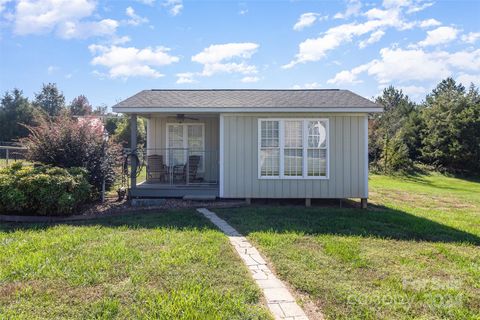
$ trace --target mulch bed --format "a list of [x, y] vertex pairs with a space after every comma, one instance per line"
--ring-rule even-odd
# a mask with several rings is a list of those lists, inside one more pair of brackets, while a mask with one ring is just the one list
[[225, 208], [240, 207], [246, 205], [245, 201], [232, 200], [199, 201], [176, 199], [166, 199], [165, 203], [159, 206], [139, 207], [131, 206], [126, 200], [118, 201], [113, 198], [109, 198], [103, 203], [95, 203], [86, 205], [80, 208], [79, 213], [75, 215], [65, 216], [38, 216], [16, 215], [0, 215], [0, 221], [7, 222], [54, 222], [71, 221], [95, 219], [105, 217], [109, 217], [137, 212], [146, 212], [178, 209], [199, 208], [203, 207], [208, 208]]

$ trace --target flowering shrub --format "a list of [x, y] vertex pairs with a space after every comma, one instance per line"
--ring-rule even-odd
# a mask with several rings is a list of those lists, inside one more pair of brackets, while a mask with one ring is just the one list
[[78, 168], [73, 168], [67, 169], [43, 165], [25, 166], [20, 162], [0, 170], [0, 211], [4, 214], [17, 214], [40, 215], [44, 216], [49, 215], [72, 214], [79, 205], [90, 200], [92, 187], [87, 180], [87, 173], [84, 169]]
[[37, 127], [28, 127], [31, 133], [28, 137], [21, 139], [21, 143], [27, 148], [26, 158], [31, 161], [38, 162], [64, 168], [79, 167], [85, 168], [88, 174], [88, 181], [94, 188], [94, 192], [100, 192], [102, 188], [102, 181], [105, 180], [105, 185], [107, 190], [112, 186], [115, 180], [115, 167], [120, 158], [121, 150], [119, 145], [111, 141], [106, 141], [102, 127], [88, 121], [78, 121], [65, 115], [56, 118], [52, 120], [48, 119], [42, 119]]

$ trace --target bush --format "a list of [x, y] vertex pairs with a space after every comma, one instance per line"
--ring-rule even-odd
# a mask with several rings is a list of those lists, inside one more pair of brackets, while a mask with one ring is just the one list
[[[129, 117], [124, 116], [118, 119], [114, 134], [113, 139], [119, 143], [124, 147], [131, 148], [131, 130], [130, 121]], [[137, 117], [137, 145], [146, 145], [146, 123], [143, 118]]]
[[38, 127], [29, 127], [30, 132], [29, 136], [20, 141], [27, 149], [26, 158], [31, 161], [38, 162], [64, 168], [81, 167], [85, 168], [88, 173], [88, 181], [94, 188], [97, 193], [101, 191], [103, 178], [105, 181], [106, 191], [115, 183], [115, 168], [120, 158], [121, 153], [120, 146], [114, 142], [104, 140], [103, 126], [87, 121], [78, 121], [65, 115], [55, 118], [54, 120], [46, 119], [42, 119]]
[[0, 212], [8, 214], [22, 214], [48, 216], [51, 215], [72, 214], [79, 205], [90, 200], [92, 187], [87, 180], [87, 173], [84, 169], [78, 168], [73, 168], [67, 169], [43, 165], [29, 166], [25, 166], [20, 162], [0, 170]]

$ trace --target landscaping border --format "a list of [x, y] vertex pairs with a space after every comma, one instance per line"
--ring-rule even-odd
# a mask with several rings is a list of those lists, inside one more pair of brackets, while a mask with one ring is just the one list
[[166, 211], [166, 210], [185, 209], [210, 208], [236, 208], [246, 206], [247, 204], [243, 202], [238, 202], [238, 201], [229, 203], [224, 201], [218, 201], [217, 205], [215, 201], [207, 203], [199, 201], [198, 203], [196, 202], [189, 206], [176, 207], [160, 206], [136, 207], [128, 205], [124, 207], [107, 209], [106, 212], [97, 214], [82, 214], [66, 216], [38, 216], [16, 215], [0, 215], [0, 222], [23, 223], [49, 223], [66, 222], [88, 220], [93, 220], [103, 218], [116, 217], [131, 214], [136, 212], [141, 213], [149, 213], [161, 210]]

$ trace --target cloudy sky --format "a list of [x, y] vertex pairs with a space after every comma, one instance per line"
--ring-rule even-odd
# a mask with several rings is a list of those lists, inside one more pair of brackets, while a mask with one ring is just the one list
[[109, 1], [83, 0], [0, 0], [0, 92], [19, 87], [30, 97], [41, 88], [42, 82], [56, 82], [69, 101], [78, 94], [85, 94], [94, 105], [110, 105], [143, 89], [164, 88], [346, 88], [370, 98], [379, 94], [384, 87], [391, 84], [401, 88], [418, 102], [443, 78], [451, 76], [467, 85], [471, 82], [480, 85], [480, 1], [397, 0], [371, 1], [352, 0], [344, 1], [201, 1], [163, 0]]

